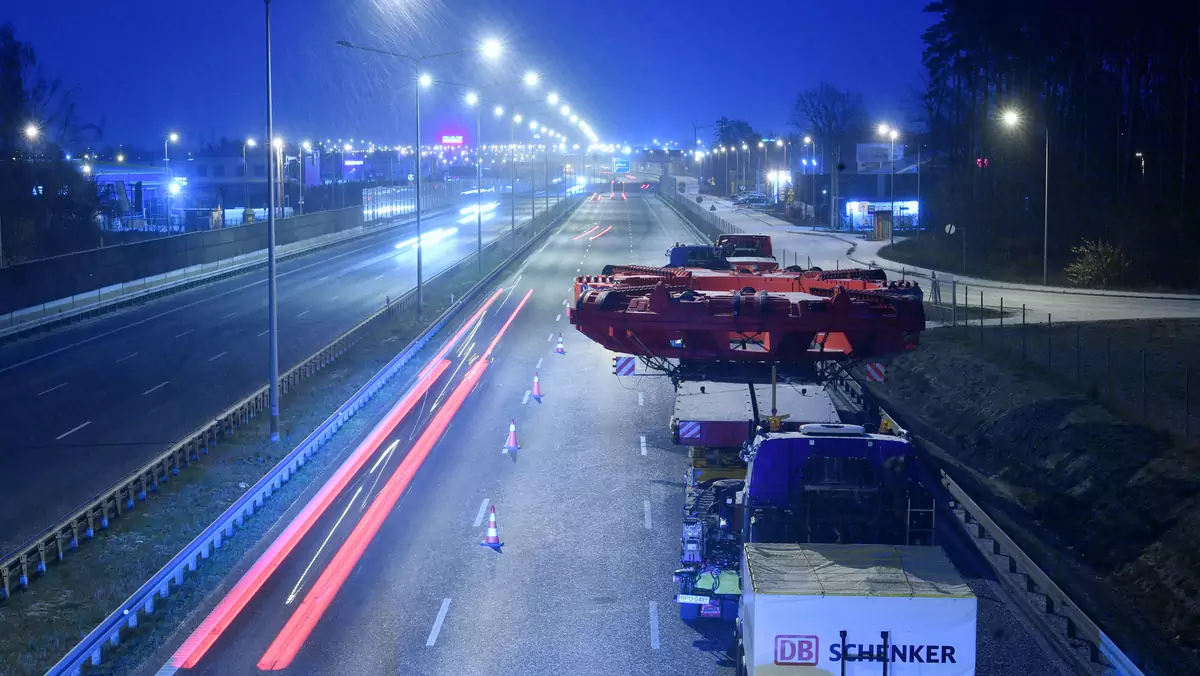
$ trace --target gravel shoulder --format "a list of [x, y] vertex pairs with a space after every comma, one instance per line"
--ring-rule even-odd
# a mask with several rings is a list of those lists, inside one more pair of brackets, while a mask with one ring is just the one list
[[1065, 354], [1052, 332], [1040, 337], [1041, 354], [1054, 353], [1048, 367], [1027, 356], [1036, 337], [998, 329], [943, 329], [927, 332], [918, 351], [892, 360], [886, 384], [876, 390], [886, 408], [894, 409], [918, 438], [1043, 568], [1126, 650], [1160, 667], [1162, 673], [1200, 673], [1200, 463], [1199, 448], [1180, 432], [1183, 401], [1168, 402], [1182, 387], [1147, 370], [1147, 415], [1141, 416], [1141, 398], [1131, 407], [1128, 378], [1120, 376], [1111, 358], [1103, 378], [1084, 375], [1083, 362], [1096, 365], [1084, 346], [1104, 345], [1108, 355], [1148, 352], [1151, 362], [1185, 365], [1200, 346], [1200, 323], [1190, 321], [1092, 323], [1058, 329], [1077, 339], [1081, 349]]

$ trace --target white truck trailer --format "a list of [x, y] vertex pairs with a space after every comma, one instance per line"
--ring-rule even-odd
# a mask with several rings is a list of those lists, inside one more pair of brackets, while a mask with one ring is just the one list
[[742, 560], [743, 585], [738, 623], [738, 674], [749, 676], [971, 676], [975, 675], [977, 599], [940, 547], [924, 546], [746, 543]]

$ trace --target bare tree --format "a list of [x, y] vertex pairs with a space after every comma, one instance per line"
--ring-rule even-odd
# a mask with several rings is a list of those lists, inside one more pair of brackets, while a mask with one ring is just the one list
[[815, 87], [804, 91], [798, 94], [794, 103], [790, 121], [798, 129], [810, 132], [830, 142], [854, 142], [856, 136], [868, 126], [867, 112], [861, 94], [847, 90], [842, 90], [828, 83], [821, 83]]

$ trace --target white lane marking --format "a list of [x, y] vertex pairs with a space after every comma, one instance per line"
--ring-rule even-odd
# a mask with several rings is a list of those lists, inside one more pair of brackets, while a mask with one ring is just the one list
[[326, 537], [302, 573], [285, 602], [286, 605], [290, 605], [295, 599], [305, 578], [315, 562], [354, 503], [362, 489], [361, 484], [357, 489], [354, 495], [348, 502], [343, 512], [330, 530]]
[[547, 339], [547, 342], [549, 342], [553, 339], [554, 335], [553, 333], [550, 333]]
[[644, 500], [644, 524], [646, 529], [649, 530], [651, 529], [651, 504], [649, 500]]
[[237, 314], [237, 312], [236, 311], [225, 314], [220, 318], [223, 319], [227, 319]]
[[266, 335], [268, 332], [269, 334], [269, 329], [268, 329], [258, 333], [256, 337], [260, 337]]
[[638, 394], [638, 405], [643, 407], [644, 403], [644, 399], [643, 392], [639, 391]]
[[65, 387], [68, 383], [64, 382], [41, 392], [35, 395], [39, 397], [54, 391], [60, 388]]
[[426, 647], [433, 647], [436, 642], [451, 602], [451, 598], [445, 598], [442, 603], [439, 611], [426, 643]]
[[543, 362], [543, 358], [539, 358], [535, 368], [540, 369], [542, 366]]
[[484, 498], [474, 521], [474, 527], [480, 527], [490, 502], [489, 498]]
[[208, 359], [209, 362], [212, 362], [224, 356], [229, 352], [227, 351], [223, 351], [219, 353]]
[[524, 275], [518, 275], [517, 279], [513, 283], [513, 284], [508, 293], [507, 293], [499, 306], [498, 305], [494, 314], [498, 314], [507, 302], [511, 296], [515, 289], [519, 283], [521, 278]]
[[640, 446], [641, 456], [647, 456], [647, 443], [646, 438], [643, 434], [640, 438]]
[[656, 650], [660, 648], [659, 635], [659, 627], [657, 603], [651, 600], [649, 603], [650, 627], [650, 640], [651, 648]]
[[139, 352], [135, 351], [115, 361], [115, 363], [120, 363], [129, 359], [130, 359], [139, 354]]
[[557, 322], [561, 320], [561, 314], [560, 314], [556, 316], [556, 320], [555, 321]]
[[373, 465], [369, 473], [374, 473], [376, 470], [390, 454], [394, 451], [400, 441], [398, 439], [393, 441], [385, 451], [376, 461]]
[[318, 281], [323, 281], [327, 279], [328, 279], [328, 274], [327, 276], [323, 276], [318, 279]]
[[522, 405], [526, 405], [528, 402], [531, 395], [531, 391], [530, 390], [526, 390], [523, 397], [522, 401]]
[[374, 280], [378, 280], [384, 277], [384, 276], [382, 273], [374, 278]]
[[143, 395], [148, 395], [167, 385], [171, 381], [163, 381], [163, 382], [143, 392]]
[[87, 421], [68, 431], [58, 436], [55, 440], [61, 440], [66, 437], [86, 427], [91, 424], [91, 421]]
[[187, 335], [193, 333], [194, 329], [190, 329], [188, 330], [183, 332], [175, 335], [174, 338], [178, 339]]
[[306, 315], [311, 311], [309, 310], [305, 310], [297, 315], [297, 318], [300, 318]]

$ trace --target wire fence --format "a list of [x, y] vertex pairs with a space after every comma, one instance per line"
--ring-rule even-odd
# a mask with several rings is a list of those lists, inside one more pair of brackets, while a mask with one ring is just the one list
[[1025, 306], [1008, 305], [998, 293], [991, 299], [979, 291], [970, 304], [962, 302], [964, 288], [938, 303], [927, 303], [927, 318], [957, 328], [957, 339], [981, 346], [1101, 403], [1122, 416], [1160, 430], [1189, 443], [1197, 441], [1200, 431], [1193, 410], [1194, 384], [1190, 375], [1198, 366], [1186, 358], [1200, 342], [1200, 321], [1174, 320], [1128, 320], [1056, 323], [1052, 314], [1034, 316]]

